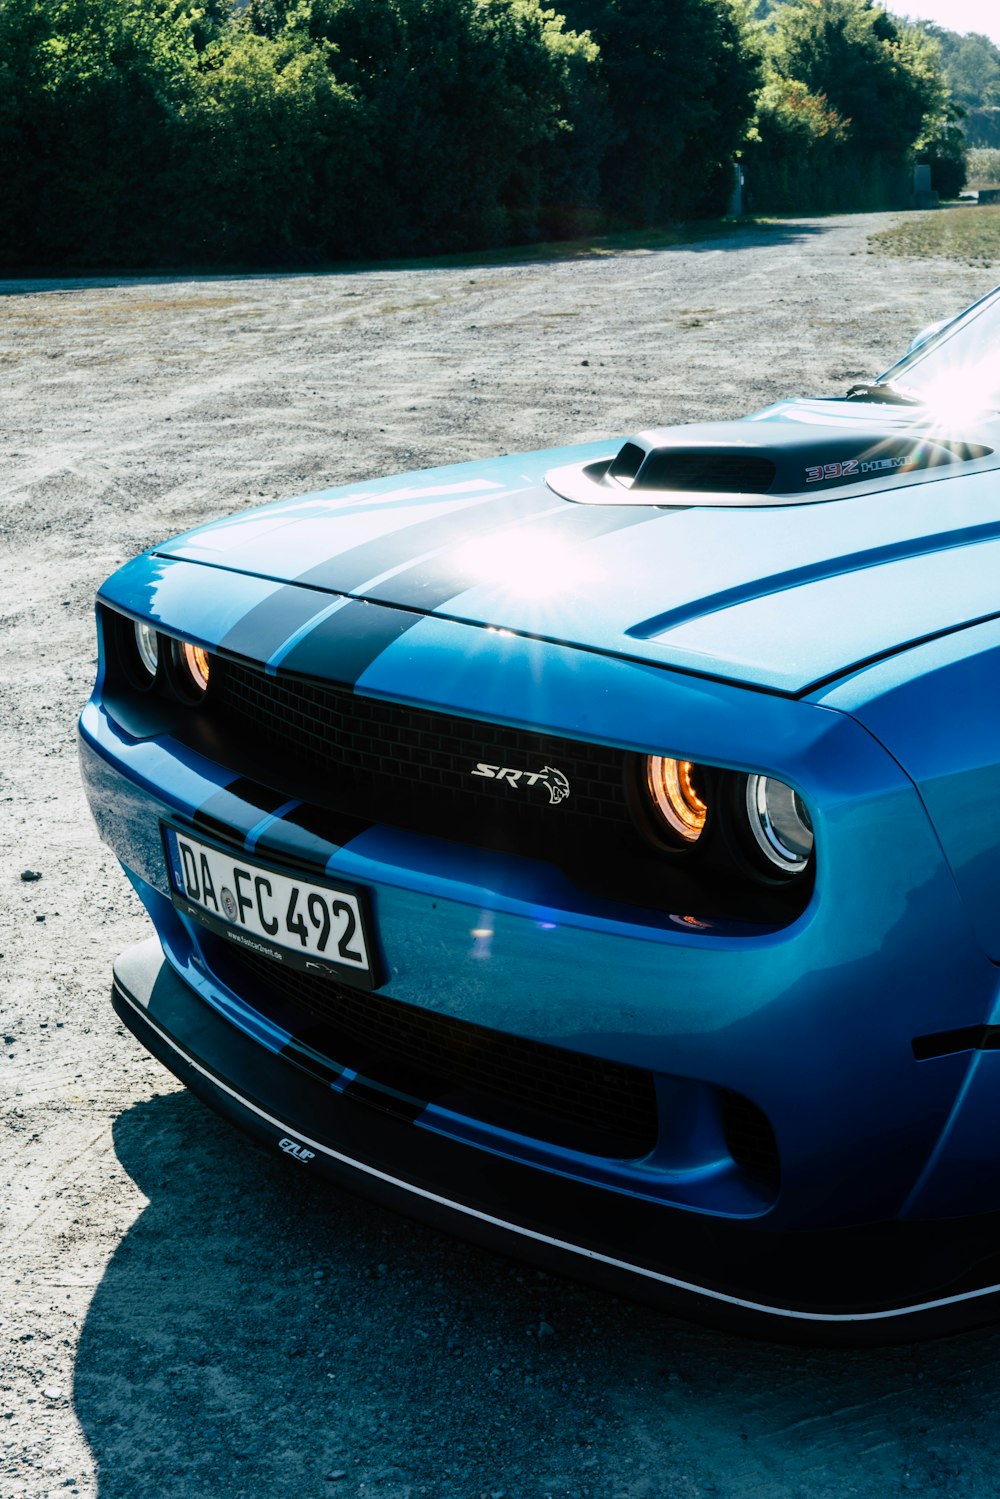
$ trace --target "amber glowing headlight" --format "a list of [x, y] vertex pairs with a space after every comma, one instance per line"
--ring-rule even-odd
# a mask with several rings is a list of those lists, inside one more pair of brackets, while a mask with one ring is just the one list
[[203, 647], [186, 641], [175, 643], [174, 651], [175, 683], [180, 694], [190, 702], [195, 703], [201, 700], [208, 688], [211, 674], [211, 664], [209, 655]]
[[751, 832], [759, 850], [776, 870], [786, 875], [798, 874], [806, 868], [813, 851], [814, 835], [808, 811], [797, 792], [783, 782], [772, 777], [757, 774], [748, 776], [746, 787], [746, 810]]
[[182, 654], [184, 662], [192, 682], [199, 692], [204, 692], [208, 687], [210, 675], [210, 666], [208, 654], [203, 647], [184, 642], [182, 648]]
[[143, 622], [136, 622], [134, 626], [135, 647], [141, 665], [151, 678], [156, 678], [159, 658], [158, 637], [153, 627]]
[[646, 763], [646, 782], [654, 808], [659, 815], [671, 841], [690, 846], [698, 842], [705, 829], [708, 813], [708, 807], [702, 791], [700, 769], [690, 761], [650, 755]]

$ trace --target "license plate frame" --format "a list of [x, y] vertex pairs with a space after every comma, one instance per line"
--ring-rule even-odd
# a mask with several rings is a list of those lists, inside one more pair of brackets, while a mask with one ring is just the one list
[[[380, 986], [381, 978], [369, 890], [350, 881], [337, 881], [254, 855], [165, 820], [161, 826], [173, 907], [237, 947], [314, 977], [348, 980], [354, 987], [371, 990]], [[192, 869], [199, 896], [203, 894], [203, 854], [217, 904], [215, 910], [192, 896], [187, 878]], [[322, 906], [330, 923], [325, 949], [317, 949], [323, 923], [316, 916]], [[299, 947], [289, 945], [293, 930], [299, 933]], [[283, 924], [298, 917], [300, 924], [286, 930]], [[317, 945], [301, 939], [301, 928]], [[338, 917], [344, 918], [339, 932], [334, 928]], [[235, 877], [239, 869], [249, 884]], [[275, 923], [277, 930], [268, 932], [268, 923]], [[221, 884], [228, 872], [229, 884]]]

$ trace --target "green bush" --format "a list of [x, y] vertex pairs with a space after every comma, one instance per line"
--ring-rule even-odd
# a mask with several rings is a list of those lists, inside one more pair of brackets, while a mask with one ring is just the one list
[[[0, 0], [0, 264], [25, 266], [322, 262], [345, 257], [424, 254], [588, 232], [609, 222], [648, 227], [722, 211], [760, 77], [760, 57], [745, 0], [567, 0], [568, 19], [544, 7], [546, 0], [253, 0], [244, 8], [229, 0]], [[785, 195], [794, 196], [789, 162], [778, 149], [775, 156]]]
[[429, 253], [538, 237], [599, 211], [599, 170], [608, 137], [594, 44], [535, 0], [253, 0], [244, 12], [215, 0], [0, 0], [0, 262], [27, 265], [319, 261], [348, 256]]
[[370, 158], [363, 110], [349, 90], [337, 83], [329, 67], [329, 48], [312, 40], [299, 22], [289, 22], [272, 38], [257, 37], [240, 17], [158, 0], [4, 0], [0, 11], [0, 194], [7, 210], [0, 218], [0, 259], [8, 264], [130, 265], [287, 259], [355, 252], [351, 205]]
[[747, 207], [754, 211], [758, 205], [771, 212], [823, 211], [836, 203], [844, 187], [836, 150], [847, 139], [848, 125], [841, 115], [829, 106], [825, 96], [811, 93], [805, 84], [771, 73], [758, 98], [756, 120], [744, 153]]
[[47, 264], [79, 261], [95, 264], [146, 260], [169, 229], [170, 198], [183, 115], [198, 57], [190, 15], [134, 0], [6, 0], [0, 7], [0, 140], [0, 259]]
[[[328, 0], [312, 0], [309, 35], [332, 49], [337, 75], [365, 102], [371, 129], [371, 148], [377, 165], [355, 207], [360, 238], [366, 253], [399, 255], [496, 244], [537, 234], [544, 204], [553, 190], [585, 193], [594, 169], [586, 158], [602, 151], [600, 135], [588, 144], [573, 133], [597, 50], [587, 37], [566, 32], [562, 20], [533, 0]], [[572, 137], [581, 155], [558, 148]]]
[[184, 150], [186, 183], [176, 234], [182, 255], [198, 259], [265, 262], [326, 259], [358, 253], [356, 204], [374, 165], [365, 110], [352, 91], [337, 82], [329, 66], [329, 48], [313, 42], [302, 28], [292, 23], [271, 39], [234, 25], [203, 53], [185, 120]]

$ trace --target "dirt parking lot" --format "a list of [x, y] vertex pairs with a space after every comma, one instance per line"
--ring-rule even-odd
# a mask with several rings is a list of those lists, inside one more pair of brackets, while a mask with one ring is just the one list
[[659, 423], [737, 415], [794, 392], [833, 393], [889, 364], [918, 327], [959, 308], [991, 286], [989, 270], [869, 254], [866, 235], [889, 220], [874, 216], [792, 223], [675, 249], [513, 265], [361, 271], [327, 276], [0, 282], [0, 522], [3, 652], [0, 674], [0, 976], [5, 1144], [0, 1161], [0, 1498], [349, 1499], [694, 1499], [815, 1499], [919, 1493], [997, 1494], [1000, 1331], [988, 1329], [939, 1343], [872, 1352], [796, 1352], [705, 1331], [469, 1248], [319, 1185], [246, 1143], [179, 1088], [118, 1026], [107, 999], [115, 952], [148, 933], [141, 907], [92, 828], [77, 775], [73, 724], [93, 678], [92, 594], [109, 570], [166, 534], [264, 498], [381, 473], [625, 432]]

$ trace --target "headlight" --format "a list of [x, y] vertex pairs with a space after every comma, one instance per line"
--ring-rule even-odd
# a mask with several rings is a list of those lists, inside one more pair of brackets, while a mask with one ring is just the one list
[[748, 777], [746, 785], [746, 808], [750, 829], [758, 848], [778, 871], [788, 875], [797, 874], [805, 868], [813, 851], [814, 837], [809, 814], [799, 795], [790, 786], [772, 777], [756, 774]]
[[750, 880], [755, 884], [774, 886], [794, 882], [810, 868], [814, 855], [814, 837], [811, 817], [800, 795], [784, 781], [761, 773], [742, 773], [687, 760], [654, 755], [644, 757], [632, 785], [640, 795], [631, 803], [641, 831], [661, 849], [695, 855], [703, 875]]
[[156, 676], [159, 658], [158, 641], [157, 633], [153, 627], [143, 622], [136, 622], [134, 628], [136, 648], [139, 660], [151, 678]]
[[211, 658], [205, 648], [188, 641], [173, 640], [168, 663], [168, 679], [174, 695], [189, 706], [198, 706], [206, 696], [212, 672]]
[[692, 846], [701, 838], [707, 822], [708, 808], [702, 792], [699, 768], [689, 761], [650, 755], [647, 760], [646, 771], [647, 786], [654, 805], [674, 842]]
[[200, 699], [208, 688], [211, 670], [210, 661], [207, 651], [202, 647], [186, 641], [180, 643], [178, 653], [180, 667], [185, 689], [194, 700]]

